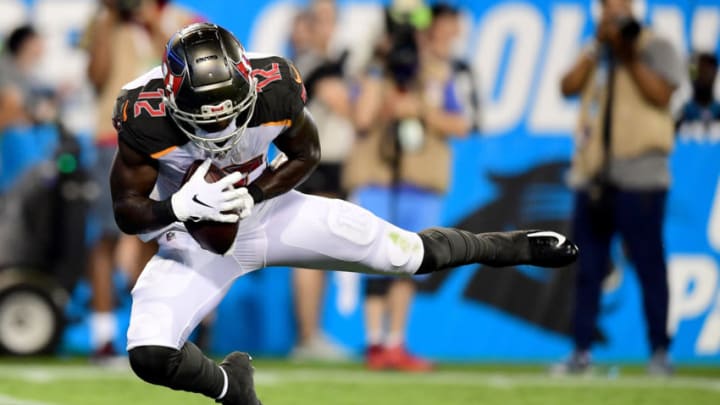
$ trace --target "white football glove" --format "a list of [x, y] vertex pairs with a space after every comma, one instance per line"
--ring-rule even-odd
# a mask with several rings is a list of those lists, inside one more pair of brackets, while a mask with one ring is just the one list
[[[174, 214], [182, 222], [189, 220], [196, 221], [207, 220], [221, 222], [233, 223], [249, 215], [253, 204], [252, 198], [248, 193], [246, 188], [234, 189], [233, 184], [243, 179], [243, 174], [234, 172], [213, 183], [208, 183], [204, 178], [211, 164], [211, 160], [207, 158], [198, 168], [192, 176], [171, 198], [171, 203]], [[247, 201], [248, 197], [250, 201], [249, 207]], [[243, 217], [242, 212], [247, 212]], [[223, 213], [230, 211], [234, 213]]]
[[254, 205], [254, 199], [249, 193], [247, 187], [243, 187], [235, 190], [239, 192], [237, 211], [240, 219], [247, 218], [252, 212]]

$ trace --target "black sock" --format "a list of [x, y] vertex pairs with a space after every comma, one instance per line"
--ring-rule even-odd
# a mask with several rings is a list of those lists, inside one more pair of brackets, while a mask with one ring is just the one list
[[224, 373], [217, 364], [203, 355], [199, 348], [192, 343], [188, 342], [180, 350], [158, 346], [142, 346], [134, 348], [129, 351], [130, 364], [135, 373], [141, 378], [147, 382], [168, 387], [173, 389], [199, 393], [215, 399], [222, 393], [225, 381]]
[[503, 232], [474, 234], [468, 231], [452, 228], [431, 228], [418, 233], [424, 245], [424, 257], [421, 265], [415, 274], [423, 274], [472, 263], [479, 263], [499, 267], [528, 263], [531, 257], [530, 250], [525, 231]]
[[177, 364], [174, 380], [174, 385], [170, 388], [195, 392], [203, 394], [212, 398], [217, 398], [222, 392], [225, 382], [225, 377], [223, 372], [217, 364], [212, 360], [206, 357], [196, 345], [191, 342], [187, 342], [180, 351], [182, 357]]

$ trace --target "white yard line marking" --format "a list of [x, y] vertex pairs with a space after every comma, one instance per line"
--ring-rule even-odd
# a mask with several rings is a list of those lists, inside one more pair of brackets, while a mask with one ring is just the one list
[[42, 366], [21, 366], [15, 365], [9, 366], [0, 366], [0, 379], [5, 378], [12, 378], [21, 379], [30, 382], [40, 383], [61, 380], [125, 379], [136, 378], [131, 372], [129, 366], [120, 368], [116, 367], [80, 366], [60, 366], [56, 365]]
[[22, 399], [2, 394], [0, 394], [0, 405], [53, 405], [53, 404], [46, 402], [35, 401]]

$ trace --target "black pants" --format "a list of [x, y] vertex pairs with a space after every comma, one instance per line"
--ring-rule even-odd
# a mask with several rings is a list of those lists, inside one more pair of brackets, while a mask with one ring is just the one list
[[614, 190], [608, 195], [606, 212], [601, 221], [597, 221], [598, 216], [592, 205], [587, 193], [582, 192], [576, 193], [573, 223], [574, 240], [580, 248], [579, 263], [579, 270], [577, 275], [574, 320], [574, 336], [576, 349], [585, 350], [590, 348], [597, 319], [601, 295], [602, 282], [610, 266], [610, 240], [616, 233], [621, 236], [636, 270], [643, 291], [643, 305], [648, 328], [649, 341], [652, 350], [667, 348], [670, 342], [667, 330], [668, 304], [669, 300], [665, 254], [663, 244], [663, 223], [667, 190], [647, 191], [634, 191]]

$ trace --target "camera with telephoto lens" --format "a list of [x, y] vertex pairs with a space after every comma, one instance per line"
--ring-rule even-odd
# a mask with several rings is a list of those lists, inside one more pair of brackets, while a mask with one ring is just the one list
[[392, 35], [392, 46], [385, 62], [391, 77], [400, 88], [407, 88], [415, 78], [418, 72], [420, 63], [418, 47], [415, 38], [415, 31], [413, 27], [409, 25], [401, 25], [396, 28]]
[[115, 0], [115, 7], [122, 20], [130, 20], [141, 6], [142, 0]]
[[383, 56], [384, 64], [391, 79], [401, 88], [407, 88], [415, 78], [418, 72], [420, 63], [418, 45], [416, 41], [416, 29], [410, 20], [410, 16], [407, 12], [401, 13], [396, 13], [390, 8], [385, 8], [385, 26], [389, 41], [389, 47]]
[[631, 16], [623, 16], [616, 19], [615, 22], [619, 29], [622, 40], [629, 43], [633, 42], [637, 39], [639, 35], [641, 30], [641, 26], [638, 20]]

